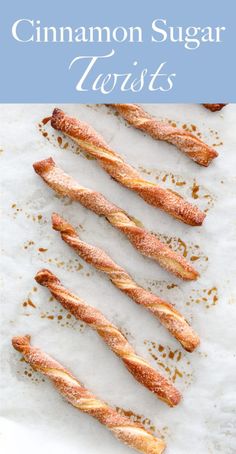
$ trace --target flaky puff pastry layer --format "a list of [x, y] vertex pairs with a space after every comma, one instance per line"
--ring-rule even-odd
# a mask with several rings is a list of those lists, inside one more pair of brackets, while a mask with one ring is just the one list
[[65, 114], [61, 109], [54, 109], [51, 120], [51, 125], [56, 129], [61, 131], [75, 141], [80, 147], [97, 160], [104, 170], [116, 180], [126, 187], [134, 191], [149, 204], [163, 210], [169, 214], [187, 224], [194, 226], [200, 226], [203, 222], [205, 215], [198, 207], [186, 201], [177, 193], [149, 181], [143, 179], [137, 171], [123, 160], [119, 154], [112, 150], [102, 137], [88, 124]]
[[137, 354], [126, 338], [117, 327], [113, 324], [97, 309], [87, 304], [77, 296], [66, 289], [55, 275], [48, 270], [43, 269], [37, 273], [35, 277], [36, 281], [43, 286], [47, 287], [51, 293], [62, 305], [66, 309], [78, 319], [84, 322], [97, 332], [98, 334], [108, 346], [123, 362], [126, 367], [136, 380], [148, 389], [158, 397], [172, 407], [178, 404], [181, 398], [180, 392], [174, 387], [172, 383], [150, 365], [147, 361]]
[[30, 336], [17, 336], [12, 339], [12, 344], [15, 349], [23, 354], [25, 361], [29, 363], [33, 369], [41, 373], [51, 381], [59, 393], [72, 405], [83, 412], [92, 416], [109, 429], [119, 440], [140, 452], [146, 454], [162, 454], [165, 448], [165, 443], [161, 440], [155, 437], [150, 433], [140, 424], [132, 421], [127, 417], [120, 414], [114, 409], [110, 407], [104, 402], [100, 400], [87, 389], [65, 368], [61, 364], [39, 349], [30, 345]]
[[180, 313], [169, 303], [158, 297], [152, 293], [139, 286], [125, 270], [117, 264], [101, 249], [85, 242], [81, 240], [77, 232], [67, 221], [57, 214], [55, 212], [52, 216], [52, 225], [55, 230], [59, 231], [63, 240], [78, 253], [80, 257], [95, 268], [106, 274], [113, 284], [137, 303], [141, 305], [153, 313], [168, 330], [182, 345], [186, 350], [192, 352], [198, 345], [200, 341], [198, 336]]
[[126, 212], [109, 201], [100, 193], [84, 187], [80, 185], [60, 168], [56, 164], [51, 157], [33, 164], [34, 169], [51, 188], [61, 195], [67, 196], [73, 200], [80, 202], [84, 206], [99, 215], [106, 217], [110, 224], [126, 235], [129, 240], [138, 251], [142, 254], [157, 261], [163, 268], [181, 278], [187, 280], [196, 280], [199, 274], [181, 255], [171, 250], [168, 246], [163, 243], [153, 234], [138, 226]]

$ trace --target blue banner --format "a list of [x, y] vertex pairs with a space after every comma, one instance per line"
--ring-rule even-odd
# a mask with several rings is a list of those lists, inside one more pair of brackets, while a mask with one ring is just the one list
[[26, 0], [16, 1], [9, 0], [1, 13], [0, 37], [1, 59], [1, 68], [0, 103], [17, 102], [21, 103], [46, 102], [60, 103], [69, 102], [92, 103], [127, 102], [177, 102], [218, 103], [236, 102], [235, 77], [235, 1], [229, 0], [222, 2], [211, 0], [192, 2], [186, 0], [170, 1], [104, 0], [94, 1], [68, 0], [62, 3], [57, 0], [34, 2]]

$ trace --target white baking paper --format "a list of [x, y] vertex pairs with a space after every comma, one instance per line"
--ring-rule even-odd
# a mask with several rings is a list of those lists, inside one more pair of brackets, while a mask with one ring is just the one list
[[[11, 345], [11, 336], [28, 333], [32, 335], [32, 344], [40, 347], [66, 366], [95, 394], [112, 405], [134, 413], [147, 427], [166, 440], [168, 454], [232, 454], [236, 452], [235, 416], [236, 400], [235, 392], [236, 372], [235, 352], [236, 332], [235, 256], [236, 246], [235, 196], [236, 192], [236, 105], [228, 105], [220, 112], [213, 114], [200, 105], [146, 105], [145, 109], [162, 119], [167, 119], [192, 131], [219, 151], [219, 157], [207, 168], [200, 167], [170, 145], [156, 141], [129, 126], [109, 108], [104, 106], [66, 105], [60, 106], [67, 112], [91, 123], [117, 151], [145, 177], [175, 190], [207, 212], [207, 218], [202, 228], [187, 226], [145, 203], [142, 199], [110, 178], [95, 161], [78, 152], [71, 142], [51, 128], [50, 123], [39, 127], [41, 120], [50, 115], [54, 105], [0, 105], [0, 152], [2, 209], [1, 234], [2, 267], [1, 332], [1, 452], [5, 454], [25, 453], [124, 454], [133, 451], [120, 443], [96, 421], [67, 404], [40, 374], [33, 372]], [[185, 283], [164, 271], [154, 262], [141, 256], [124, 237], [104, 220], [74, 202], [59, 197], [33, 172], [32, 163], [50, 156], [83, 185], [100, 191], [112, 201], [126, 210], [150, 230], [157, 233], [174, 248], [185, 254], [202, 274], [197, 282]], [[153, 365], [173, 380], [185, 397], [177, 409], [168, 407], [135, 381], [122, 364], [95, 333], [74, 318], [67, 318], [67, 313], [55, 300], [51, 301], [49, 292], [35, 283], [34, 274], [43, 267], [47, 267], [59, 277], [64, 285], [98, 308], [125, 333], [135, 349]], [[137, 305], [112, 285], [106, 277], [85, 263], [61, 240], [59, 234], [51, 229], [50, 216], [55, 210], [77, 227], [82, 239], [105, 250], [141, 284], [174, 304], [187, 318], [200, 335], [201, 347], [191, 354], [185, 352], [152, 315]]]

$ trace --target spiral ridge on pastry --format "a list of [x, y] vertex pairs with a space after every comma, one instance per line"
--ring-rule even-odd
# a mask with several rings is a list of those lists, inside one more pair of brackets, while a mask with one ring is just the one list
[[31, 365], [33, 369], [41, 373], [51, 381], [59, 393], [72, 405], [83, 412], [88, 414], [95, 418], [102, 424], [108, 428], [119, 440], [140, 452], [146, 454], [161, 454], [165, 448], [165, 444], [162, 440], [155, 437], [150, 433], [139, 423], [131, 421], [129, 418], [120, 414], [114, 409], [110, 407], [104, 402], [100, 400], [87, 389], [65, 368], [61, 364], [39, 349], [30, 345], [30, 336], [17, 336], [12, 339], [12, 344], [15, 349], [23, 354], [24, 359]]
[[125, 337], [117, 327], [113, 324], [97, 309], [87, 304], [76, 295], [67, 290], [56, 276], [48, 270], [44, 269], [37, 273], [35, 277], [36, 281], [41, 285], [47, 287], [51, 293], [62, 305], [66, 309], [78, 319], [84, 322], [95, 330], [113, 352], [122, 360], [126, 367], [136, 380], [143, 385], [153, 393], [160, 399], [164, 401], [171, 406], [177, 405], [181, 399], [181, 395], [177, 389], [161, 374], [152, 367], [148, 362], [138, 355]]
[[138, 304], [143, 306], [155, 315], [159, 320], [168, 330], [182, 345], [188, 351], [193, 351], [198, 345], [200, 341], [198, 336], [180, 313], [169, 303], [158, 297], [152, 293], [139, 286], [125, 270], [117, 264], [101, 249], [85, 242], [80, 239], [78, 234], [74, 228], [67, 221], [57, 214], [55, 212], [52, 216], [52, 225], [55, 230], [59, 231], [63, 240], [78, 253], [81, 258], [98, 270], [106, 274], [113, 284], [132, 299]]
[[67, 174], [56, 164], [51, 157], [33, 164], [34, 169], [51, 188], [59, 194], [70, 198], [78, 202], [98, 215], [103, 216], [107, 219], [109, 223], [123, 233], [140, 253], [158, 262], [163, 268], [181, 278], [187, 280], [196, 280], [199, 274], [181, 255], [176, 253], [165, 244], [160, 241], [155, 235], [147, 231], [143, 228], [137, 225], [125, 211], [113, 204], [100, 193], [84, 187], [78, 184], [72, 177]]
[[98, 160], [99, 164], [103, 167], [105, 171], [121, 184], [136, 192], [149, 204], [165, 211], [171, 215], [187, 224], [194, 226], [202, 225], [205, 215], [197, 206], [193, 205], [186, 201], [177, 193], [167, 189], [163, 188], [156, 184], [143, 179], [137, 171], [123, 160], [119, 154], [113, 151], [99, 134], [88, 124], [65, 114], [61, 109], [54, 109], [51, 120], [52, 127], [64, 133], [72, 139], [84, 150], [90, 155]]
[[214, 158], [218, 157], [218, 153], [211, 147], [189, 132], [184, 129], [174, 127], [166, 121], [159, 121], [154, 117], [147, 113], [143, 108], [136, 104], [110, 104], [129, 124], [142, 131], [148, 134], [155, 139], [167, 142], [175, 146], [186, 154], [190, 158], [197, 163], [203, 166], [208, 166]]

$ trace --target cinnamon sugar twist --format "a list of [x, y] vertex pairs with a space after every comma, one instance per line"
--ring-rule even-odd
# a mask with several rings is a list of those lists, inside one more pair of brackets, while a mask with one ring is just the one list
[[69, 116], [59, 109], [54, 109], [51, 121], [51, 125], [56, 129], [61, 131], [72, 139], [84, 150], [90, 155], [98, 160], [99, 164], [103, 167], [105, 171], [121, 184], [136, 192], [149, 204], [164, 210], [171, 215], [187, 224], [195, 226], [201, 225], [205, 217], [205, 213], [201, 212], [197, 207], [184, 200], [180, 195], [170, 190], [165, 189], [154, 183], [144, 180], [136, 170], [125, 162], [121, 156], [112, 150], [99, 134], [87, 124]]
[[192, 352], [198, 345], [200, 341], [198, 336], [180, 313], [169, 303], [158, 297], [152, 293], [139, 286], [125, 270], [114, 262], [103, 250], [82, 241], [74, 228], [58, 214], [54, 213], [52, 216], [52, 225], [55, 230], [59, 231], [63, 240], [71, 247], [88, 263], [100, 271], [106, 274], [113, 284], [132, 299], [138, 304], [143, 306], [154, 314], [159, 320], [182, 345], [188, 351]]
[[186, 155], [197, 163], [203, 166], [208, 166], [214, 158], [218, 157], [218, 153], [211, 147], [189, 132], [183, 129], [174, 127], [167, 122], [159, 121], [154, 117], [149, 114], [141, 107], [135, 104], [111, 104], [116, 110], [129, 124], [153, 137], [154, 139], [164, 141], [176, 146], [179, 150], [183, 151]]
[[228, 104], [204, 104], [202, 105], [213, 112], [218, 111], [219, 111], [225, 106]]
[[164, 401], [171, 406], [177, 405], [181, 399], [181, 395], [177, 389], [161, 374], [157, 371], [145, 360], [136, 353], [125, 337], [116, 326], [106, 319], [104, 315], [97, 309], [87, 304], [74, 294], [69, 291], [63, 286], [58, 278], [54, 274], [47, 270], [43, 269], [37, 273], [35, 277], [36, 281], [43, 286], [47, 287], [51, 293], [62, 305], [66, 309], [78, 319], [86, 323], [99, 334], [108, 346], [123, 362], [126, 367], [136, 380], [143, 385], [153, 393], [160, 399]]
[[33, 166], [35, 170], [51, 188], [61, 195], [70, 197], [71, 199], [79, 202], [84, 206], [97, 214], [105, 217], [109, 223], [125, 234], [134, 247], [142, 254], [159, 262], [161, 266], [178, 277], [187, 280], [194, 280], [198, 277], [198, 273], [183, 257], [172, 250], [166, 245], [161, 242], [155, 235], [150, 233], [143, 228], [139, 227], [122, 209], [113, 204], [100, 193], [79, 185], [73, 178], [68, 175], [59, 167], [55, 163], [52, 158], [37, 162]]
[[161, 440], [155, 437], [150, 433], [140, 424], [132, 421], [127, 417], [120, 414], [114, 409], [110, 407], [104, 402], [100, 400], [88, 390], [65, 368], [59, 363], [41, 350], [30, 345], [30, 336], [20, 336], [12, 338], [12, 344], [15, 349], [23, 354], [25, 360], [37, 371], [49, 378], [59, 393], [72, 405], [76, 408], [96, 418], [99, 422], [107, 427], [119, 440], [140, 452], [146, 454], [161, 454], [165, 448], [165, 443]]

